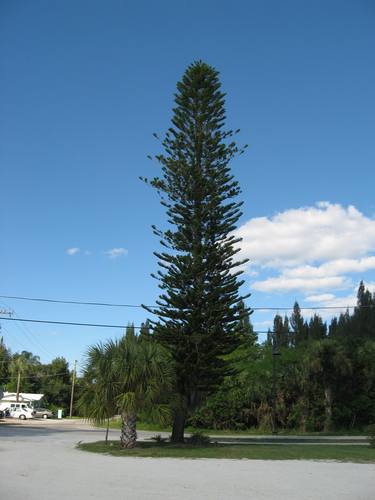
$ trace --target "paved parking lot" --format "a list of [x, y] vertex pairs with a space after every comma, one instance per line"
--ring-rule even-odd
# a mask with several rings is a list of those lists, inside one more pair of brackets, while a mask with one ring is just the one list
[[[375, 500], [375, 465], [309, 461], [263, 461], [241, 460], [123, 458], [86, 453], [75, 449], [77, 441], [95, 441], [103, 438], [104, 433], [81, 422], [67, 421], [40, 421], [0, 424], [0, 499], [23, 500], [107, 499], [146, 500], [156, 499], [165, 500], [245, 500]], [[118, 431], [111, 431], [111, 439], [118, 438]], [[145, 438], [155, 433], [139, 433]]]

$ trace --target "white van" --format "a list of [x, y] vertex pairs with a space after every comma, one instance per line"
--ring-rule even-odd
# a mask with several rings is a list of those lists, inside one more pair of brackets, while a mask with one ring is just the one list
[[14, 418], [18, 418], [22, 420], [34, 418], [35, 413], [34, 409], [30, 406], [24, 403], [10, 403], [9, 408], [10, 413], [10, 417]]

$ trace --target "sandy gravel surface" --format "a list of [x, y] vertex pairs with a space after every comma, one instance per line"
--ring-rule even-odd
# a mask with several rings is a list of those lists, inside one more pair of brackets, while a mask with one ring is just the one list
[[[190, 500], [194, 499], [211, 500], [332, 500], [375, 500], [375, 465], [326, 462], [296, 461], [264, 461], [242, 460], [122, 458], [92, 454], [76, 450], [74, 446], [77, 441], [94, 441], [102, 439], [103, 432], [80, 423], [67, 425], [42, 422], [38, 424], [14, 425], [0, 425], [0, 498], [14, 500], [116, 499], [137, 500]], [[118, 437], [118, 432], [113, 430], [111, 438]]]

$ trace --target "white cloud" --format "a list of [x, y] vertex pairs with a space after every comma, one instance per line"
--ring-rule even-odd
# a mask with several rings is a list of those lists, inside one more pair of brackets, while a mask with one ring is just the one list
[[307, 265], [284, 270], [284, 274], [291, 277], [310, 278], [315, 278], [328, 276], [332, 276], [349, 273], [360, 272], [364, 272], [375, 268], [375, 256], [371, 256], [358, 259], [340, 259], [329, 261], [319, 266], [313, 266]]
[[312, 292], [320, 290], [341, 289], [345, 289], [352, 283], [345, 278], [346, 277], [337, 276], [321, 278], [290, 278], [282, 274], [279, 276], [265, 279], [265, 280], [253, 282], [251, 287], [257, 291], [268, 292], [289, 292], [293, 291]]
[[80, 248], [76, 247], [73, 247], [66, 249], [66, 253], [71, 256], [72, 256], [80, 252]]
[[375, 248], [375, 219], [368, 218], [352, 206], [344, 207], [326, 202], [321, 202], [313, 207], [305, 207], [287, 210], [270, 218], [264, 217], [251, 219], [237, 230], [236, 234], [244, 239], [241, 244], [241, 255], [248, 258], [255, 264], [271, 267], [290, 266], [297, 266], [315, 262], [342, 259], [357, 259], [366, 255]]
[[[279, 275], [256, 280], [251, 286], [253, 289], [264, 292], [284, 292], [297, 291], [315, 294], [320, 291], [344, 289], [354, 285], [350, 273], [364, 273], [375, 268], [375, 218], [367, 217], [353, 206], [345, 207], [327, 202], [319, 202], [314, 206], [287, 210], [270, 217], [253, 218], [236, 230], [236, 235], [242, 237], [240, 257], [251, 259], [246, 269], [250, 276], [254, 276], [256, 272], [262, 272], [262, 277], [270, 270], [276, 270]], [[364, 277], [360, 276], [357, 281]]]
[[109, 258], [114, 259], [118, 258], [122, 256], [126, 256], [128, 254], [128, 250], [124, 248], [120, 247], [121, 248], [113, 248], [108, 250], [104, 252]]
[[327, 294], [313, 295], [305, 297], [305, 299], [307, 302], [316, 303], [323, 303], [329, 301], [330, 301], [336, 298], [337, 297], [333, 294], [325, 293]]
[[[339, 307], [344, 309], [347, 307], [351, 307], [357, 305], [357, 298], [358, 286], [355, 286], [352, 290], [351, 294], [339, 297], [335, 295], [330, 293], [318, 295], [311, 295], [305, 298], [306, 301], [318, 305], [322, 305], [325, 307]], [[375, 292], [375, 283], [368, 282], [364, 281], [363, 283], [366, 289], [373, 293]]]

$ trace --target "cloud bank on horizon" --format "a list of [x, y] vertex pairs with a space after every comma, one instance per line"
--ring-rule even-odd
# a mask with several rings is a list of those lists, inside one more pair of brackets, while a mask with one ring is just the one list
[[[375, 269], [375, 218], [367, 217], [352, 205], [346, 207], [328, 202], [319, 202], [314, 206], [286, 210], [271, 217], [259, 217], [251, 219], [237, 229], [236, 235], [242, 237], [240, 257], [250, 259], [245, 269], [250, 278], [255, 278], [251, 283], [251, 288], [259, 292], [274, 293], [301, 293], [308, 302], [325, 303], [331, 305], [341, 305], [345, 298], [345, 305], [352, 305], [355, 298], [353, 291], [362, 278], [370, 288], [375, 288], [374, 283], [368, 282], [368, 273]], [[344, 293], [350, 290], [350, 294], [345, 297], [336, 297], [337, 292]]]

